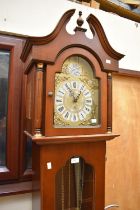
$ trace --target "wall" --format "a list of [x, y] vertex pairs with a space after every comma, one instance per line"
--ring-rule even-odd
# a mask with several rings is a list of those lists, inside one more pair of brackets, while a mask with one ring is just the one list
[[120, 207], [119, 210], [136, 210], [140, 209], [140, 148], [140, 141], [139, 137], [140, 133], [140, 97], [140, 78], [135, 78], [124, 76], [113, 76], [113, 132], [121, 135], [115, 140], [111, 141], [107, 143], [107, 147], [106, 176], [106, 204], [115, 203], [119, 204]]

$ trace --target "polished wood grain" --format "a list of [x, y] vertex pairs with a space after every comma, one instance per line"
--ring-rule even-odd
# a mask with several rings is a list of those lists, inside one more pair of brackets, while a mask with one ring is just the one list
[[24, 134], [25, 127], [26, 123], [26, 112], [25, 105], [26, 107], [25, 98], [25, 91], [27, 87], [26, 84], [28, 84], [24, 81], [27, 81], [27, 77], [23, 77], [22, 90], [22, 97], [21, 104], [22, 102], [20, 118], [21, 122], [20, 127], [20, 139], [19, 152], [20, 156], [19, 165], [19, 175], [20, 181], [31, 180], [32, 178], [32, 173], [31, 169], [29, 170], [27, 169], [26, 160], [26, 151], [27, 139], [27, 135]]
[[[41, 210], [42, 209], [42, 205], [45, 200], [43, 202], [42, 197], [42, 193], [44, 193], [43, 191], [45, 190], [42, 182], [42, 178], [41, 178], [43, 174], [42, 173], [42, 169], [41, 152], [41, 147], [38, 147], [38, 145], [34, 143], [33, 142], [32, 148], [33, 146], [32, 151], [33, 151], [32, 154], [33, 161], [32, 164], [33, 173], [32, 182], [32, 188], [33, 192], [32, 197], [33, 200], [32, 205], [32, 209], [35, 210]], [[51, 184], [50, 181], [51, 180], [45, 180], [48, 182]]]
[[[96, 206], [92, 209], [104, 209], [104, 192], [105, 170], [105, 151], [106, 145], [105, 140], [104, 142], [92, 143], [82, 143], [81, 145], [73, 143], [69, 144], [54, 145], [42, 146], [40, 147], [36, 146], [36, 150], [40, 151], [41, 152], [34, 156], [34, 161], [36, 164], [35, 168], [36, 166], [37, 172], [35, 169], [35, 179], [33, 179], [34, 186], [38, 186], [38, 191], [34, 193], [33, 201], [34, 209], [39, 209], [37, 210], [43, 209], [54, 209], [55, 207], [55, 184], [56, 174], [59, 170], [61, 168], [65, 165], [67, 160], [72, 157], [76, 155], [82, 157], [86, 162], [87, 163], [94, 168], [95, 174], [95, 188], [94, 193], [95, 201], [94, 206]], [[47, 167], [47, 162], [51, 162], [52, 164], [52, 169], [48, 170]], [[40, 176], [40, 177], [37, 175], [39, 170], [41, 171]], [[41, 181], [41, 185], [38, 185], [40, 181]]]

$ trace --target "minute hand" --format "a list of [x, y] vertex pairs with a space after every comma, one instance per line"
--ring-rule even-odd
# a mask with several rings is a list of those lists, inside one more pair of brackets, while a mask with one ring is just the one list
[[73, 98], [75, 100], [74, 92], [68, 87], [67, 88], [70, 94]]

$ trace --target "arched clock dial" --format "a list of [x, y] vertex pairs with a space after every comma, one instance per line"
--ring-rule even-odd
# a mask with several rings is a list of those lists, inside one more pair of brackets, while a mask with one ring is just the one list
[[72, 56], [67, 58], [63, 64], [61, 73], [55, 73], [55, 92], [54, 115], [54, 126], [59, 127], [63, 126], [72, 127], [76, 127], [81, 126], [83, 127], [97, 125], [99, 124], [99, 116], [98, 112], [99, 108], [99, 88], [98, 79], [94, 76], [92, 68], [86, 60], [79, 56]]

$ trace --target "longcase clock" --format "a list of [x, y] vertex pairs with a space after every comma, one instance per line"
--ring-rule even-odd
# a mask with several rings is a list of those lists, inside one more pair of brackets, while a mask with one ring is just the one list
[[81, 11], [77, 20], [77, 25], [74, 30], [76, 34], [70, 35], [66, 30], [66, 25], [75, 11], [70, 9], [62, 17], [54, 31], [49, 35], [45, 37], [29, 37], [26, 42], [21, 57], [22, 60], [25, 64], [24, 93], [23, 100], [24, 108], [25, 134], [33, 141], [33, 210], [68, 210], [104, 210], [105, 161], [106, 141], [110, 140], [118, 136], [112, 133], [112, 120], [111, 73], [118, 70], [118, 62], [123, 56], [112, 48], [107, 40], [103, 29], [97, 18], [91, 15], [86, 19], [93, 34], [93, 39], [88, 39], [85, 34], [86, 29], [82, 28], [83, 21], [81, 17]]

